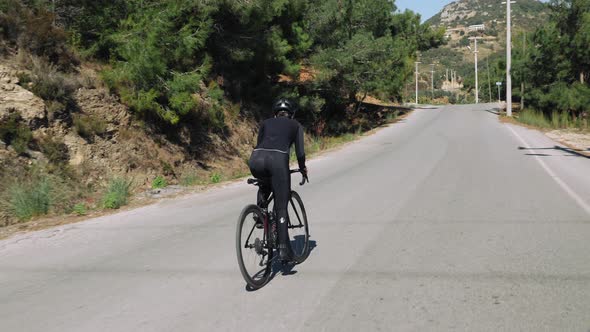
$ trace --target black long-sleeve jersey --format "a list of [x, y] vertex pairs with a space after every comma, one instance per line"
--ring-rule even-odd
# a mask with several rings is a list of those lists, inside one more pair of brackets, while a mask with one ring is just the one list
[[292, 144], [295, 144], [295, 150], [300, 169], [305, 169], [304, 133], [303, 127], [295, 120], [285, 117], [275, 117], [263, 121], [259, 130], [256, 150], [265, 150], [281, 152], [288, 154]]

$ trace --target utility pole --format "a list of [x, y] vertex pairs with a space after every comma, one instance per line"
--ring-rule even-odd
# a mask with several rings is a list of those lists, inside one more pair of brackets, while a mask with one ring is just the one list
[[511, 68], [511, 3], [517, 3], [514, 1], [507, 0], [509, 1], [504, 2], [507, 6], [507, 29], [506, 52], [507, 50], [506, 69], [506, 112], [508, 117], [512, 117], [512, 91]]
[[422, 63], [417, 61], [415, 63], [415, 74], [416, 88], [416, 92], [415, 96], [416, 104], [419, 104], [418, 96], [419, 86], [418, 79], [419, 81], [419, 76], [418, 65]]
[[479, 102], [479, 95], [478, 74], [478, 55], [477, 40], [482, 38], [480, 37], [470, 37], [469, 39], [474, 41], [474, 48], [473, 52], [475, 57], [475, 99], [477, 105]]
[[405, 85], [405, 90], [404, 99], [403, 99], [404, 101], [409, 100], [408, 89], [408, 85], [407, 83], [403, 85]]
[[[525, 100], [524, 96], [525, 86], [525, 75], [524, 70], [521, 74], [521, 97], [520, 108], [521, 112], [523, 110], [525, 105], [524, 104]], [[526, 31], [523, 31], [523, 49], [522, 56], [524, 60], [526, 57]]]
[[436, 64], [434, 63], [430, 65], [431, 67], [431, 87], [432, 99], [434, 99], [434, 75], [435, 71], [434, 69]]
[[489, 101], [491, 104], [493, 96], [492, 98], [491, 80], [490, 76], [489, 61], [489, 55], [486, 59], [487, 69], [488, 79], [489, 97]]

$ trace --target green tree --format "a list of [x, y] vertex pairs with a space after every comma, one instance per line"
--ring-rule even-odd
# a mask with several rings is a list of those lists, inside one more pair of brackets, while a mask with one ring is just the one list
[[114, 51], [116, 56], [111, 59], [114, 68], [104, 75], [108, 85], [119, 92], [123, 101], [140, 113], [155, 113], [164, 120], [173, 124], [179, 123], [181, 117], [187, 114], [197, 106], [192, 95], [200, 91], [202, 82], [209, 73], [211, 64], [205, 46], [213, 24], [209, 14], [216, 8], [199, 2], [187, 1], [145, 3], [141, 1], [134, 0], [138, 10], [121, 23], [120, 30], [112, 37], [116, 44]]
[[408, 11], [401, 14], [392, 14], [396, 8], [392, 1], [382, 0], [350, 1], [334, 1], [322, 1], [317, 10], [310, 13], [310, 21], [314, 22], [311, 34], [315, 37], [317, 53], [312, 57], [312, 62], [322, 73], [318, 82], [321, 88], [328, 86], [336, 88], [339, 103], [354, 102], [360, 92], [361, 99], [368, 94], [376, 94], [392, 100], [401, 97], [401, 89], [411, 73], [410, 61], [415, 57], [415, 51], [441, 45], [443, 38], [443, 31], [433, 31], [429, 26], [420, 24], [420, 16]]
[[525, 96], [531, 100], [531, 105], [549, 115], [555, 111], [566, 113], [566, 117], [570, 116], [575, 117], [588, 110], [587, 102], [590, 98], [590, 90], [588, 86], [586, 77], [590, 69], [590, 53], [587, 46], [590, 41], [590, 0], [552, 0], [550, 4], [551, 12], [549, 24], [537, 30], [534, 34], [532, 40], [534, 47], [529, 48], [530, 54], [526, 60], [525, 70], [530, 76], [530, 81], [533, 89]]

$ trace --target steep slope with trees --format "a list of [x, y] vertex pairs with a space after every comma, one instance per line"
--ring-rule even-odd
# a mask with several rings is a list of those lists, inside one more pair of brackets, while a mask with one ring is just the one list
[[[443, 32], [421, 24], [419, 16], [410, 12], [395, 14], [394, 0], [264, 0], [242, 1], [218, 0], [205, 1], [119, 0], [94, 1], [84, 0], [0, 0], [0, 47], [7, 89], [25, 89], [31, 91], [39, 106], [35, 122], [14, 107], [0, 107], [0, 161], [2, 165], [2, 220], [6, 223], [40, 214], [81, 211], [89, 207], [118, 207], [112, 201], [129, 193], [129, 178], [141, 186], [159, 186], [164, 183], [194, 183], [195, 174], [214, 183], [244, 173], [248, 150], [252, 147], [257, 121], [268, 115], [268, 105], [279, 95], [296, 98], [300, 104], [299, 118], [313, 135], [311, 141], [317, 142], [327, 135], [339, 135], [372, 128], [371, 115], [358, 106], [365, 96], [375, 96], [387, 101], [400, 100], [402, 87], [411, 74], [411, 64], [418, 49], [423, 50], [441, 45]], [[43, 204], [29, 210], [30, 197], [43, 197]], [[73, 195], [58, 194], [58, 189]]]

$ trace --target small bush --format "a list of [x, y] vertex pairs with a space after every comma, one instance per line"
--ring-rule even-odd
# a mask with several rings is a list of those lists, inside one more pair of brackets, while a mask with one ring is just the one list
[[29, 85], [27, 84], [32, 82], [32, 80], [29, 74], [25, 72], [19, 72], [17, 73], [18, 83], [19, 85], [26, 88]]
[[87, 140], [91, 140], [95, 135], [101, 136], [106, 132], [107, 126], [106, 122], [104, 120], [90, 115], [74, 114], [73, 119], [74, 128], [77, 133], [82, 137]]
[[47, 101], [57, 101], [65, 105], [70, 105], [73, 101], [72, 93], [80, 86], [78, 81], [73, 77], [58, 71], [56, 67], [40, 59], [34, 59], [32, 72], [33, 74], [31, 91], [36, 95]]
[[87, 209], [85, 204], [83, 203], [76, 203], [73, 208], [73, 212], [80, 216], [86, 215], [87, 213]]
[[192, 186], [197, 184], [199, 180], [198, 176], [195, 174], [186, 174], [181, 177], [181, 184], [184, 186]]
[[53, 139], [49, 136], [44, 136], [39, 140], [38, 144], [39, 148], [44, 155], [48, 158], [49, 162], [55, 165], [61, 165], [66, 163], [69, 159], [69, 151], [67, 147], [64, 142], [58, 139]]
[[38, 182], [27, 184], [16, 184], [11, 187], [9, 191], [10, 199], [9, 203], [13, 214], [19, 221], [25, 221], [30, 219], [35, 216], [47, 214], [51, 205], [51, 185], [46, 177]]
[[152, 189], [158, 189], [166, 187], [168, 185], [166, 180], [163, 176], [159, 175], [152, 181]]
[[13, 140], [12, 145], [15, 150], [18, 154], [22, 154], [26, 152], [28, 148], [29, 143], [32, 139], [32, 134], [29, 128], [22, 126], [17, 129], [16, 136], [17, 137]]
[[220, 182], [221, 180], [221, 174], [217, 173], [213, 173], [210, 178], [211, 182], [215, 184]]
[[48, 101], [44, 104], [46, 104], [47, 114], [50, 121], [52, 121], [61, 117], [66, 111], [66, 106], [60, 102], [58, 101]]
[[30, 130], [26, 125], [21, 122], [21, 115], [15, 112], [10, 114], [7, 120], [0, 123], [0, 139], [8, 145], [11, 145], [18, 154], [22, 154], [27, 151], [28, 146], [32, 138], [32, 134]]
[[161, 163], [163, 173], [168, 176], [172, 176], [176, 177], [174, 169], [168, 162], [161, 160], [160, 161], [160, 165]]
[[127, 201], [130, 195], [131, 181], [121, 178], [114, 178], [110, 182], [106, 192], [103, 197], [103, 207], [110, 209], [117, 209], [127, 204]]

